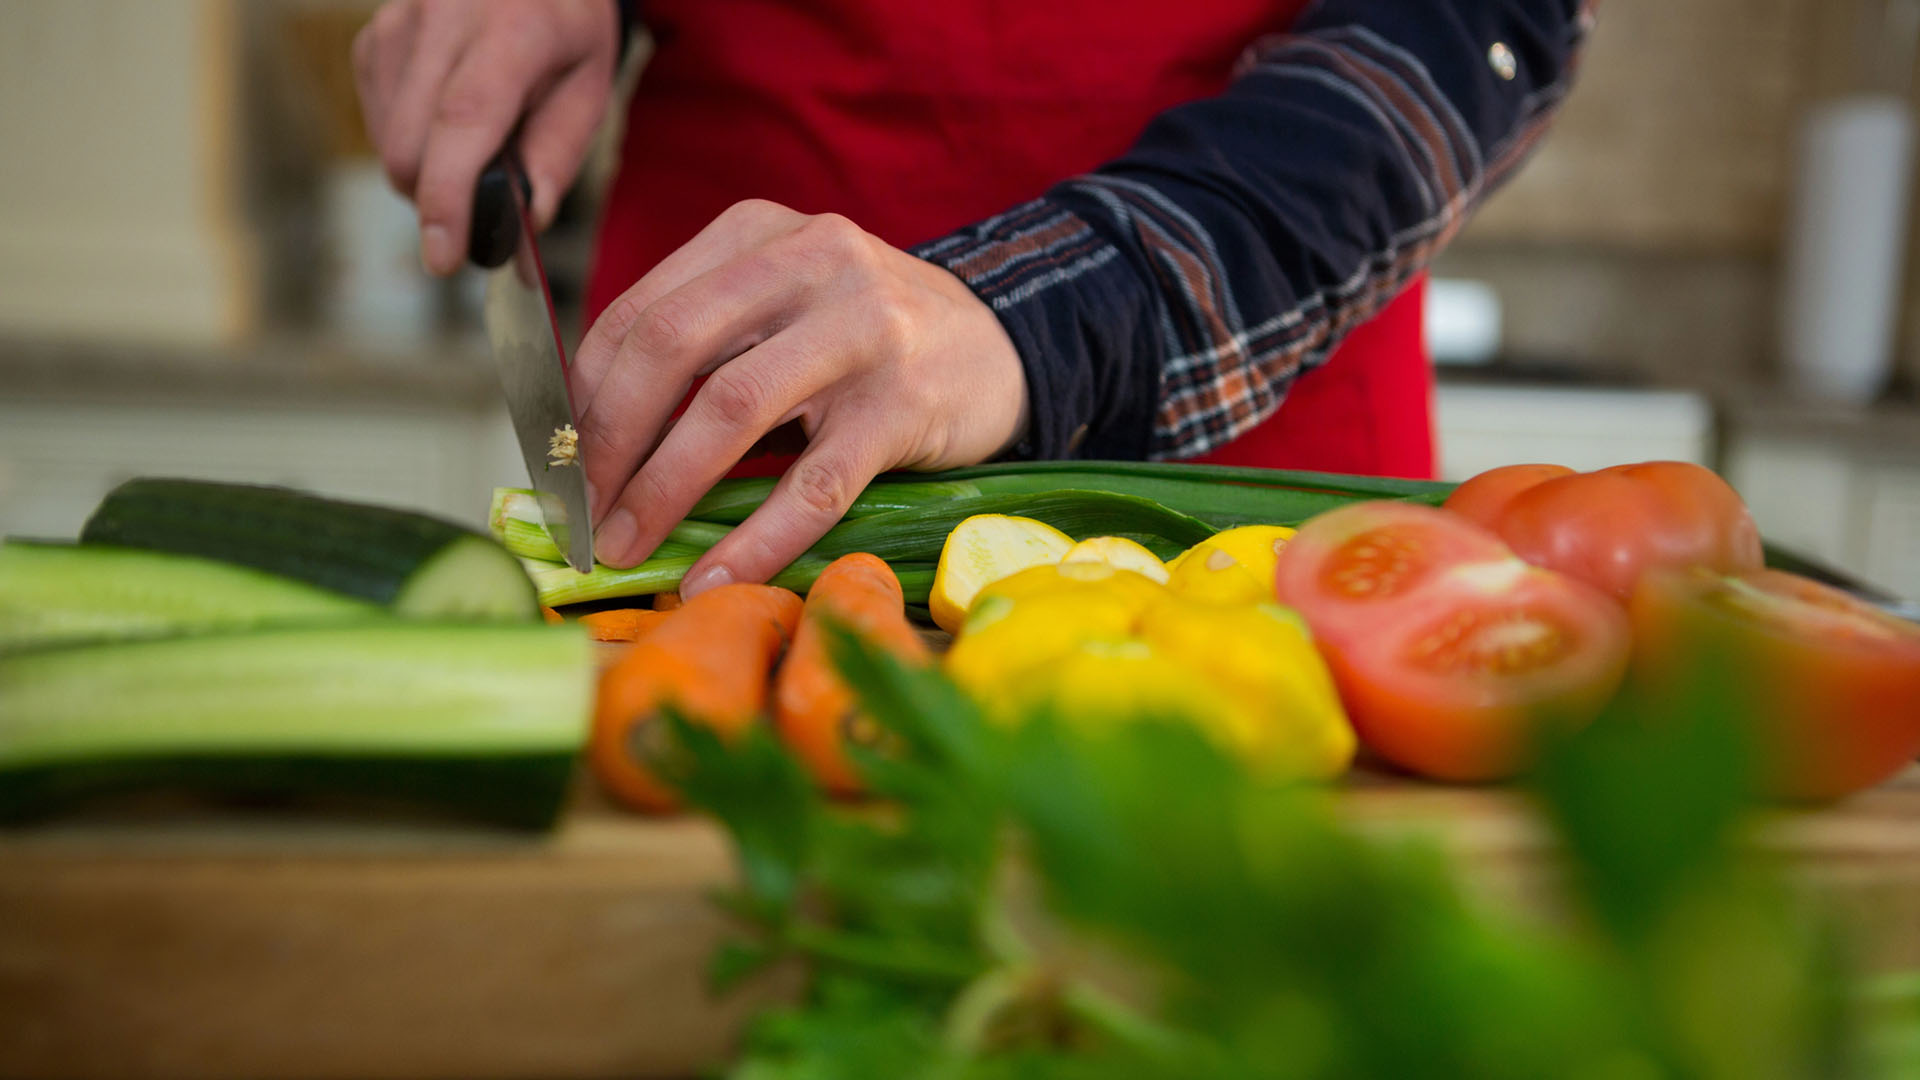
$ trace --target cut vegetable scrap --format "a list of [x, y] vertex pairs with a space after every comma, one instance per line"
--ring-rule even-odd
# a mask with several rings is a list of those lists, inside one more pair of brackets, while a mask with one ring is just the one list
[[1169, 576], [1168, 567], [1148, 549], [1135, 541], [1121, 537], [1106, 536], [1087, 539], [1075, 544], [1062, 559], [1062, 563], [1094, 563], [1134, 572], [1162, 585], [1167, 583]]
[[593, 640], [602, 642], [623, 643], [637, 642], [658, 627], [668, 616], [667, 612], [638, 608], [600, 611], [583, 615], [578, 620]]
[[563, 467], [576, 465], [578, 461], [578, 434], [572, 424], [569, 423], [556, 430], [549, 440], [548, 463], [549, 467]]
[[1029, 518], [992, 514], [966, 518], [948, 534], [940, 555], [928, 605], [936, 624], [951, 633], [959, 633], [974, 598], [983, 587], [1031, 567], [1058, 563], [1074, 546], [1072, 539], [1046, 523]]

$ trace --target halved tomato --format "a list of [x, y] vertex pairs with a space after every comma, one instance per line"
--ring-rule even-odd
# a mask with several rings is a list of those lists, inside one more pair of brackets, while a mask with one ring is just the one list
[[1558, 573], [1530, 566], [1484, 529], [1448, 512], [1404, 503], [1367, 503], [1335, 511], [1309, 522], [1281, 554], [1276, 575], [1276, 596], [1303, 614], [1335, 677], [1357, 734], [1376, 754], [1401, 767], [1441, 780], [1478, 781], [1502, 778], [1526, 769], [1544, 725], [1571, 727], [1588, 723], [1607, 705], [1623, 677], [1629, 653], [1627, 621], [1619, 606], [1595, 589]]
[[1727, 576], [1700, 571], [1649, 574], [1635, 592], [1630, 608], [1635, 638], [1633, 671], [1636, 690], [1659, 701], [1690, 701], [1711, 693], [1751, 720], [1758, 734], [1766, 788], [1777, 797], [1800, 800], [1829, 800], [1877, 785], [1920, 756], [1920, 626], [1894, 617], [1837, 590], [1799, 576], [1771, 570]]
[[1547, 481], [1575, 474], [1575, 470], [1560, 464], [1516, 464], [1492, 469], [1478, 474], [1458, 485], [1444, 503], [1446, 508], [1490, 529], [1496, 529], [1499, 516], [1516, 496]]
[[1757, 570], [1764, 564], [1761, 538], [1749, 511], [1736, 492], [1712, 470], [1686, 462], [1658, 461], [1610, 467], [1590, 473], [1573, 473], [1556, 466], [1515, 466], [1491, 471], [1466, 482], [1448, 499], [1447, 508], [1491, 529], [1526, 561], [1577, 577], [1627, 602], [1640, 576], [1649, 569], [1703, 567], [1724, 573]]

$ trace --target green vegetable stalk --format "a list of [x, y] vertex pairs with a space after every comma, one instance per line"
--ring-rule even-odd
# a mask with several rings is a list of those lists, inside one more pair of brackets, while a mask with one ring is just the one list
[[[862, 550], [889, 560], [905, 580], [936, 563], [947, 536], [960, 521], [975, 514], [1007, 514], [1037, 518], [1077, 538], [1104, 534], [1129, 536], [1163, 555], [1172, 555], [1223, 528], [1246, 523], [1297, 524], [1324, 511], [1361, 499], [1390, 498], [1436, 503], [1452, 488], [1446, 484], [1292, 471], [1124, 462], [1068, 462], [985, 466], [933, 474], [892, 474], [876, 479], [856, 500], [842, 522], [775, 581], [803, 589], [831, 558]], [[714, 488], [641, 566], [625, 570], [598, 567], [588, 576], [563, 569], [560, 553], [544, 530], [534, 493], [519, 489], [496, 489], [490, 516], [492, 534], [517, 555], [546, 565], [528, 564], [547, 606], [672, 591], [695, 560], [771, 495], [773, 478], [725, 480]], [[924, 603], [926, 591], [908, 583], [909, 603]]]

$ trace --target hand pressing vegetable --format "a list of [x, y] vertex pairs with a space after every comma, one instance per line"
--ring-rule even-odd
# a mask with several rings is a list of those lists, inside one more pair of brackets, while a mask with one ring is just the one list
[[1591, 721], [1610, 701], [1625, 671], [1629, 648], [1626, 614], [1603, 593], [1571, 577], [1526, 564], [1489, 532], [1453, 514], [1426, 507], [1384, 502], [1354, 506], [1324, 515], [1305, 525], [1279, 555], [1276, 586], [1278, 598], [1304, 615], [1338, 682], [1342, 699], [1360, 739], [1382, 757], [1416, 773], [1442, 780], [1479, 781], [1509, 777], [1529, 766], [1543, 725], [1579, 726]]
[[1739, 495], [1713, 471], [1688, 463], [1655, 461], [1581, 473], [1550, 465], [1515, 465], [1492, 470], [1461, 484], [1444, 506], [1492, 530], [1527, 562], [1574, 576], [1626, 602], [1642, 574], [1653, 568], [1689, 569], [1695, 566], [1729, 574], [1760, 569], [1764, 563], [1759, 531]]
[[853, 694], [835, 669], [826, 646], [823, 623], [844, 627], [867, 643], [914, 665], [929, 663], [929, 648], [905, 615], [902, 587], [885, 560], [862, 552], [837, 559], [822, 572], [808, 594], [793, 647], [778, 673], [775, 688], [775, 721], [780, 737], [823, 788], [838, 795], [862, 794], [863, 786], [844, 747], [870, 740], [879, 730], [859, 711]]
[[610, 795], [628, 807], [651, 812], [668, 812], [680, 805], [677, 795], [643, 760], [651, 732], [657, 730], [663, 711], [670, 708], [729, 737], [747, 728], [765, 708], [771, 671], [795, 630], [803, 605], [795, 593], [770, 586], [737, 584], [715, 588], [689, 600], [602, 674], [590, 751], [593, 772]]

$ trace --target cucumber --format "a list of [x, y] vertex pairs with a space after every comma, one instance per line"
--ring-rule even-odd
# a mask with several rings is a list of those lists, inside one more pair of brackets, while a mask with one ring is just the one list
[[540, 624], [406, 621], [384, 616], [370, 622], [84, 646], [0, 655], [0, 821], [37, 817], [106, 796], [182, 788], [208, 794], [335, 796], [402, 801], [510, 826], [548, 827], [559, 813], [590, 720], [593, 680], [591, 644], [577, 628]]
[[418, 513], [325, 498], [284, 488], [199, 481], [143, 478], [129, 481], [109, 493], [82, 529], [81, 543], [166, 551], [251, 567], [369, 601], [408, 617], [540, 618], [533, 586], [513, 556], [487, 536], [456, 524]]
[[196, 557], [122, 548], [8, 540], [0, 545], [0, 652], [97, 640], [148, 637], [294, 623], [319, 623], [369, 619], [381, 611], [371, 602], [254, 569]]

